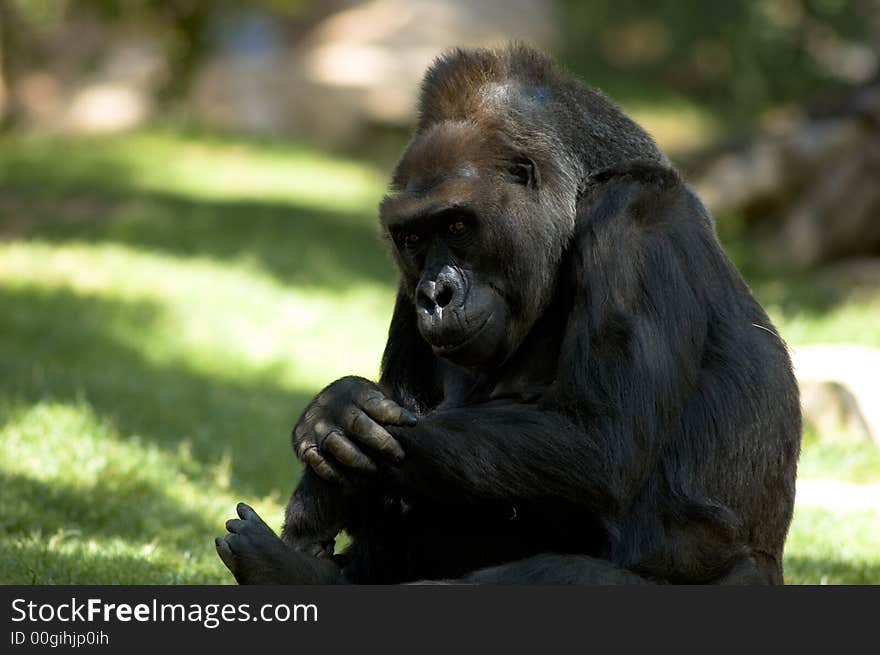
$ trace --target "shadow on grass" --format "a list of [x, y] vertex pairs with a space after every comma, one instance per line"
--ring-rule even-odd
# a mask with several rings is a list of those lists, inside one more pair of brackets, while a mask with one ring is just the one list
[[212, 378], [180, 366], [155, 364], [121, 341], [118, 335], [148, 332], [151, 322], [157, 319], [159, 310], [147, 302], [126, 302], [79, 295], [66, 290], [0, 289], [0, 397], [13, 402], [57, 401], [74, 404], [85, 400], [96, 413], [112, 422], [124, 437], [134, 435], [177, 454], [183, 442], [188, 443], [193, 461], [213, 467], [227, 458], [231, 459], [230, 484], [242, 493], [260, 497], [279, 490], [284, 497], [293, 486], [293, 475], [299, 470], [288, 442], [289, 429], [311, 396], [306, 393], [293, 393], [277, 386], [272, 370], [254, 374], [239, 382]]
[[0, 483], [6, 496], [0, 523], [4, 534], [38, 532], [48, 539], [53, 535], [64, 532], [70, 534], [85, 532], [90, 536], [118, 537], [130, 540], [159, 540], [163, 545], [186, 546], [193, 532], [209, 535], [221, 527], [167, 496], [163, 490], [142, 480], [115, 477], [111, 480], [100, 480], [90, 487], [76, 486], [56, 481], [48, 483], [21, 475], [0, 472]]
[[27, 191], [0, 186], [0, 238], [35, 239], [58, 242], [73, 241], [118, 243], [141, 249], [185, 257], [203, 256], [223, 261], [250, 261], [271, 273], [283, 283], [341, 290], [358, 281], [392, 285], [395, 276], [391, 260], [384, 248], [375, 215], [358, 215], [317, 210], [286, 203], [269, 203], [257, 201], [201, 201], [170, 194], [139, 192], [125, 193], [95, 189], [61, 194]]
[[[196, 200], [173, 194], [124, 190], [113, 182], [72, 190], [66, 185], [48, 190], [0, 184], [0, 238], [39, 239], [51, 242], [79, 241], [93, 243], [117, 243], [139, 249], [184, 257], [207, 257], [225, 262], [244, 261], [256, 264], [284, 284], [340, 291], [360, 282], [388, 285], [390, 293], [396, 277], [393, 264], [380, 235], [374, 207], [365, 208], [364, 214], [323, 211], [286, 202]], [[735, 241], [727, 248], [762, 304], [775, 307], [787, 317], [799, 315], [823, 316], [848, 300], [848, 281], [826, 271], [799, 272], [761, 267], [747, 255], [755, 243]]]
[[863, 562], [792, 556], [785, 559], [785, 576], [788, 584], [857, 584], [874, 585], [880, 578], [880, 564]]
[[[263, 267], [285, 283], [341, 289], [359, 280], [391, 284], [395, 273], [379, 236], [376, 206], [366, 199], [363, 209], [323, 210], [296, 202], [296, 196], [269, 202], [262, 199], [226, 200], [203, 199], [175, 192], [147, 191], [140, 187], [140, 177], [161, 171], [162, 159], [182, 156], [199, 141], [134, 138], [61, 141], [4, 140], [0, 166], [0, 238], [37, 238], [50, 241], [112, 242], [180, 256], [202, 256], [225, 260], [247, 260]], [[199, 167], [185, 174], [192, 176], [210, 174], [213, 162], [207, 155]], [[222, 171], [230, 152], [221, 149], [215, 165]]]

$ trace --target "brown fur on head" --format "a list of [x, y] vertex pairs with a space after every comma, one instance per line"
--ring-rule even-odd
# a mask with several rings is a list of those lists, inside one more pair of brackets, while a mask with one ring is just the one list
[[530, 151], [529, 156], [544, 159], [544, 167], [556, 168], [556, 178], [562, 177], [566, 191], [579, 184], [585, 176], [600, 169], [631, 160], [654, 160], [668, 163], [650, 136], [605, 96], [566, 74], [548, 57], [525, 45], [515, 43], [499, 49], [455, 49], [437, 59], [428, 70], [422, 83], [419, 105], [418, 136], [434, 125], [449, 121], [469, 121], [485, 129], [497, 130], [513, 148]]
[[515, 154], [503, 140], [489, 118], [484, 124], [475, 121], [451, 120], [433, 124], [420, 133], [419, 137], [413, 140], [399, 164], [392, 179], [391, 185], [394, 190], [413, 192], [424, 191], [437, 185], [441, 180], [456, 176], [468, 178], [477, 170], [486, 170], [500, 165]]
[[423, 130], [435, 123], [448, 120], [470, 120], [481, 122], [493, 115], [493, 97], [501, 87], [512, 84], [522, 87], [556, 87], [561, 81], [560, 74], [553, 62], [538, 52], [523, 45], [514, 44], [499, 50], [478, 49], [468, 50], [458, 48], [438, 58], [428, 70], [423, 80], [419, 105], [419, 117], [418, 130]]

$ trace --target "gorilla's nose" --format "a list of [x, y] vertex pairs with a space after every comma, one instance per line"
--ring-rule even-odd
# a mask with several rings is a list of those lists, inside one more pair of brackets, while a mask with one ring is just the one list
[[455, 280], [451, 280], [441, 276], [434, 280], [426, 280], [421, 283], [418, 288], [418, 296], [419, 306], [424, 309], [433, 314], [437, 309], [442, 310], [451, 304], [456, 298], [460, 291], [460, 285]]

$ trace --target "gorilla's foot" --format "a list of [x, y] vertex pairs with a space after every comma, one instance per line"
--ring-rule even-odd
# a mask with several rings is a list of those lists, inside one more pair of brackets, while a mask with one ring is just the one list
[[214, 541], [219, 556], [232, 573], [239, 584], [330, 584], [344, 582], [342, 574], [333, 562], [314, 558], [296, 551], [282, 541], [266, 524], [252, 508], [241, 502], [236, 507], [239, 519], [231, 519], [226, 523], [227, 535]]

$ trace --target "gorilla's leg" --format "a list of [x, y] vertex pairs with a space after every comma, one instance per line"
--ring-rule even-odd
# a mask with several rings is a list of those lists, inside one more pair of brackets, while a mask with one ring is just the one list
[[522, 560], [479, 570], [451, 583], [456, 584], [503, 584], [548, 585], [592, 585], [651, 584], [648, 580], [626, 570], [617, 567], [607, 561], [586, 556], [572, 555], [544, 554]]
[[240, 502], [237, 507], [238, 519], [230, 519], [225, 525], [229, 532], [225, 537], [214, 540], [218, 554], [240, 584], [340, 584], [346, 582], [340, 570], [332, 560], [313, 557], [299, 552], [281, 540], [265, 523], [252, 508]]
[[330, 559], [333, 555], [337, 536], [342, 528], [345, 518], [350, 511], [348, 499], [344, 496], [343, 485], [322, 479], [310, 468], [306, 468], [286, 508], [284, 525], [281, 534], [282, 541], [297, 551], [319, 558]]
[[[226, 525], [229, 534], [215, 541], [218, 554], [240, 584], [350, 584], [333, 560], [316, 558], [297, 551], [282, 541], [248, 505], [240, 502], [236, 509], [240, 519], [230, 519]], [[444, 580], [424, 580], [414, 584], [457, 584], [596, 585], [650, 584], [663, 581], [651, 580], [619, 567], [608, 561], [586, 556], [574, 555], [543, 554], [521, 560], [478, 570], [458, 579]], [[725, 572], [708, 582], [712, 584], [733, 585], [775, 584], [781, 582], [781, 576], [774, 575], [774, 568], [759, 558], [746, 554], [730, 563]]]
[[[618, 567], [608, 561], [586, 556], [572, 555], [544, 554], [525, 559], [476, 571], [456, 580], [436, 581], [424, 581], [415, 584], [480, 584], [565, 585], [609, 585], [656, 584], [663, 581], [655, 581]], [[713, 580], [708, 584], [725, 585], [757, 585], [772, 584], [777, 581], [751, 556], [745, 556], [733, 562], [727, 572]]]

